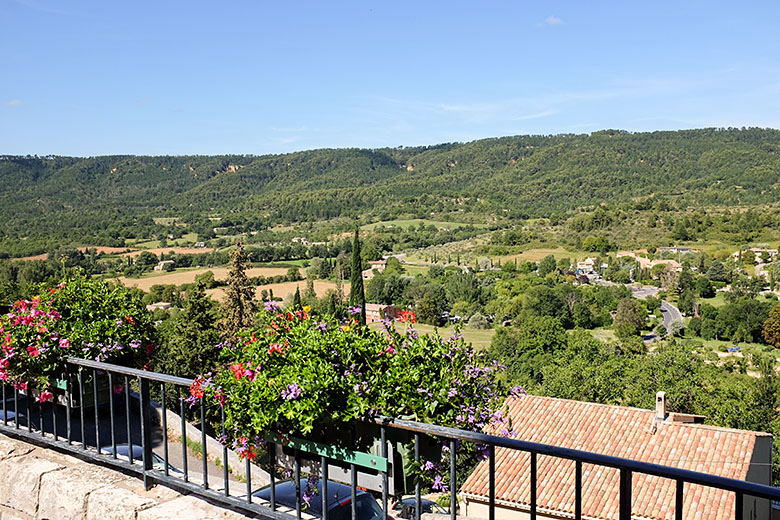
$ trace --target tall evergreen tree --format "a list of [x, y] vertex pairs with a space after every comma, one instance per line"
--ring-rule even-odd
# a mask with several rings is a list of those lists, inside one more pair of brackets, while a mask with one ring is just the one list
[[254, 299], [254, 287], [250, 285], [246, 272], [248, 258], [243, 249], [243, 245], [239, 242], [231, 255], [231, 261], [223, 306], [224, 317], [222, 334], [224, 338], [233, 341], [237, 338], [237, 334], [241, 329], [251, 326], [253, 322], [253, 316], [256, 309]]
[[359, 229], [356, 225], [352, 251], [351, 274], [350, 301], [351, 306], [360, 307], [360, 314], [358, 318], [360, 325], [366, 325], [365, 296], [362, 275], [361, 245], [359, 239]]
[[181, 312], [171, 319], [170, 326], [162, 329], [166, 339], [157, 354], [157, 369], [165, 373], [183, 377], [194, 377], [210, 370], [216, 366], [218, 357], [220, 335], [217, 326], [217, 313], [216, 302], [206, 295], [204, 281], [200, 279], [189, 293]]
[[300, 291], [298, 287], [296, 287], [296, 292], [295, 290], [292, 306], [296, 309], [300, 309], [302, 308], [301, 297]]

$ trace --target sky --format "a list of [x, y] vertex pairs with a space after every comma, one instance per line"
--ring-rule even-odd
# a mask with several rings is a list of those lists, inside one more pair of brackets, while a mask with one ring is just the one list
[[780, 2], [620, 1], [373, 1], [162, 1], [0, 0], [0, 154], [22, 154], [87, 156], [115, 154], [267, 154], [321, 148], [414, 146], [510, 135], [584, 133], [605, 129], [647, 131], [710, 127], [780, 127]]

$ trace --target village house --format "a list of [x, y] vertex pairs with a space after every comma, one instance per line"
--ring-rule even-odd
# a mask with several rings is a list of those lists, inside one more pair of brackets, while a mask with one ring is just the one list
[[152, 269], [155, 271], [163, 271], [167, 270], [167, 266], [169, 266], [173, 269], [175, 261], [171, 260], [164, 260], [164, 261], [157, 262], [159, 263]]
[[375, 276], [375, 272], [383, 273], [386, 267], [386, 260], [379, 260], [375, 261], [369, 261], [370, 268], [362, 271], [362, 278], [365, 280], [371, 280]]
[[384, 319], [395, 320], [398, 318], [400, 311], [397, 307], [390, 305], [376, 304], [368, 303], [365, 305], [366, 309], [366, 322], [370, 323], [382, 321]]
[[[771, 485], [772, 451], [773, 438], [771, 434], [711, 426], [702, 423], [703, 417], [667, 412], [665, 393], [658, 392], [656, 411], [537, 396], [510, 397], [507, 404], [515, 439], [552, 445], [708, 473], [767, 485]], [[498, 448], [495, 453], [495, 518], [524, 520], [530, 517], [530, 453]], [[575, 461], [539, 455], [537, 461], [537, 518], [552, 519], [574, 518]], [[583, 463], [582, 470], [582, 518], [596, 520], [617, 518], [618, 507], [619, 470]], [[675, 513], [675, 481], [639, 473], [634, 473], [632, 489], [632, 518], [672, 520]], [[683, 506], [685, 517], [717, 520], [734, 518], [735, 498], [732, 492], [699, 485], [686, 484]], [[489, 460], [480, 463], [462, 486], [459, 497], [463, 515], [472, 518], [488, 518]], [[744, 496], [744, 518], [770, 519], [770, 501]]]
[[677, 261], [669, 259], [663, 259], [651, 260], [643, 256], [639, 256], [636, 252], [621, 251], [616, 254], [616, 257], [630, 257], [637, 261], [641, 269], [651, 270], [655, 265], [665, 265], [669, 268], [678, 272], [682, 271], [682, 265]]
[[584, 275], [591, 274], [595, 273], [594, 268], [596, 261], [591, 258], [587, 258], [586, 260], [577, 262], [576, 273], [578, 275]]
[[675, 246], [665, 247], [664, 246], [656, 248], [656, 253], [660, 255], [669, 254], [690, 254], [699, 252], [699, 250], [686, 246]]

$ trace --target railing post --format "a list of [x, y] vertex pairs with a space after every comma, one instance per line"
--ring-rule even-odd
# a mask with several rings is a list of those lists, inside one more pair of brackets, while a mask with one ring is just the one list
[[140, 410], [141, 426], [141, 433], [143, 464], [144, 469], [143, 476], [145, 490], [149, 490], [152, 486], [147, 474], [147, 471], [152, 469], [153, 464], [152, 455], [152, 436], [150, 394], [149, 383], [146, 379], [139, 377]]
[[683, 510], [684, 488], [684, 481], [679, 479], [676, 482], [675, 512], [675, 520], [683, 520]]
[[625, 469], [620, 469], [620, 491], [619, 498], [620, 502], [619, 517], [620, 520], [630, 520], [631, 516], [632, 498], [632, 471]]

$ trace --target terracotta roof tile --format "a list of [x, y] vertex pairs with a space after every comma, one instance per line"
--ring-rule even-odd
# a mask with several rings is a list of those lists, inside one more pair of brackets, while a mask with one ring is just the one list
[[[535, 396], [525, 396], [507, 400], [508, 414], [514, 426], [513, 438], [698, 471], [745, 480], [748, 471], [756, 437], [769, 434], [695, 424], [666, 421], [658, 425], [654, 434], [649, 431], [655, 416], [655, 411]], [[569, 460], [539, 455], [537, 459], [537, 506], [571, 515], [574, 511], [575, 462]], [[617, 519], [619, 504], [619, 470], [583, 463], [583, 516], [600, 519]], [[634, 517], [662, 520], [674, 520], [676, 484], [673, 480], [634, 473], [632, 489], [632, 513]], [[496, 500], [530, 506], [530, 454], [518, 451], [496, 448]], [[732, 518], [734, 507], [733, 493], [698, 485], [685, 484], [684, 506], [685, 518]], [[463, 485], [461, 492], [475, 498], [488, 496], [488, 460], [479, 464]]]

